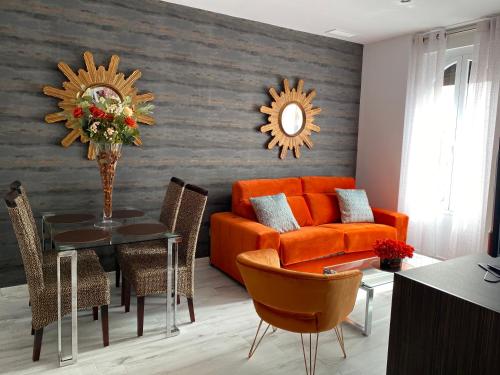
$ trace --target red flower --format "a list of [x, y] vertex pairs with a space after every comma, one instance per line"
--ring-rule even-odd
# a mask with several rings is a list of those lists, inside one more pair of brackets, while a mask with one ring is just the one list
[[79, 118], [83, 116], [83, 109], [80, 107], [75, 107], [73, 111], [73, 115], [75, 118]]
[[385, 239], [383, 240], [377, 240], [374, 245], [373, 249], [376, 255], [383, 259], [390, 259], [410, 257], [411, 258], [413, 256], [414, 248], [404, 242], [390, 239]]
[[103, 110], [100, 109], [95, 106], [91, 106], [89, 109], [89, 110], [94, 118], [105, 118], [106, 114]]
[[126, 117], [124, 121], [125, 121], [126, 125], [132, 128], [136, 128], [137, 126], [137, 124], [135, 120], [131, 117]]

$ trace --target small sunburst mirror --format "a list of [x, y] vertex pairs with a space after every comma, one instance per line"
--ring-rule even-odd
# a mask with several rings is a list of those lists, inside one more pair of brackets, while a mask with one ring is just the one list
[[[77, 75], [64, 61], [58, 64], [59, 70], [69, 79], [62, 84], [63, 89], [47, 86], [42, 89], [45, 95], [61, 99], [58, 105], [62, 111], [49, 114], [45, 116], [45, 122], [50, 123], [65, 121], [65, 127], [71, 130], [60, 142], [65, 147], [69, 147], [78, 137], [83, 144], [90, 141], [85, 135], [75, 119], [68, 119], [66, 113], [71, 113], [75, 107], [78, 99], [83, 96], [91, 96], [96, 103], [100, 97], [111, 97], [120, 102], [129, 97], [132, 106], [155, 99], [152, 93], [139, 94], [133, 84], [142, 76], [140, 70], [134, 70], [126, 79], [123, 73], [118, 73], [119, 56], [112, 55], [107, 69], [103, 66], [96, 67], [92, 53], [87, 51], [83, 54], [86, 70], [79, 69]], [[154, 124], [154, 120], [151, 116], [140, 114], [137, 118], [138, 122], [149, 125]], [[91, 143], [87, 153], [89, 159], [95, 159], [95, 151]], [[137, 137], [135, 144], [140, 146], [141, 140]]]
[[269, 88], [269, 93], [274, 100], [271, 104], [271, 107], [261, 106], [260, 111], [268, 115], [268, 124], [264, 125], [260, 128], [261, 132], [271, 132], [272, 138], [266, 147], [271, 150], [276, 145], [281, 146], [280, 158], [283, 159], [287, 156], [288, 150], [293, 150], [296, 158], [300, 158], [301, 153], [300, 148], [304, 143], [310, 149], [314, 146], [310, 138], [311, 132], [320, 132], [320, 127], [314, 124], [314, 116], [322, 111], [319, 107], [313, 108], [312, 101], [316, 94], [315, 90], [312, 90], [308, 93], [303, 92], [304, 80], [299, 80], [296, 88], [290, 89], [288, 80], [284, 79], [283, 83], [284, 89], [279, 95], [273, 87]]

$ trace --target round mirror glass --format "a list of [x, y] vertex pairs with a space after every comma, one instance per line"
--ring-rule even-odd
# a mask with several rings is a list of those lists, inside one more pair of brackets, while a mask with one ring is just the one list
[[303, 120], [304, 122], [303, 113], [301, 107], [296, 103], [288, 103], [285, 107], [281, 113], [280, 120], [281, 127], [284, 132], [289, 136], [294, 135], [300, 131], [303, 126]]
[[107, 99], [109, 98], [114, 99], [120, 102], [122, 101], [120, 95], [115, 91], [111, 88], [106, 86], [94, 86], [87, 88], [84, 93], [84, 96], [91, 96], [94, 102], [99, 102], [100, 98], [104, 98]]

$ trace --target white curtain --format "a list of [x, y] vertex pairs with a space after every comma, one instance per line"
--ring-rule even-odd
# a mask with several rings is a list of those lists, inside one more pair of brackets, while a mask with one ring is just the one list
[[431, 255], [435, 255], [438, 244], [437, 237], [442, 220], [442, 215], [439, 192], [443, 166], [440, 162], [441, 156], [441, 135], [444, 131], [439, 104], [443, 83], [446, 46], [445, 30], [439, 30], [428, 34], [420, 34], [415, 37], [410, 71], [403, 153], [399, 206], [400, 211], [407, 213], [410, 217], [410, 223], [408, 235], [408, 242], [414, 246], [420, 252]]
[[488, 200], [489, 184], [491, 180], [491, 168], [500, 81], [500, 16], [492, 19], [481, 22], [477, 25], [472, 61], [472, 67], [464, 115], [457, 127], [455, 159], [452, 186], [452, 199], [456, 202], [454, 207], [449, 257], [459, 256], [474, 252], [484, 252], [487, 246], [486, 237], [487, 232], [486, 223], [486, 216]]
[[[441, 94], [442, 90], [446, 47], [444, 29], [427, 35], [428, 39], [419, 34], [415, 40], [408, 95], [399, 203], [401, 211], [408, 213], [410, 217], [408, 241], [422, 253], [442, 258], [448, 258], [485, 251], [487, 206], [500, 77], [500, 17], [478, 23], [473, 53], [471, 73], [464, 112], [458, 122], [451, 121]], [[450, 134], [454, 134], [453, 148], [450, 148]], [[454, 202], [451, 210], [448, 202]], [[450, 149], [453, 155], [450, 160]]]

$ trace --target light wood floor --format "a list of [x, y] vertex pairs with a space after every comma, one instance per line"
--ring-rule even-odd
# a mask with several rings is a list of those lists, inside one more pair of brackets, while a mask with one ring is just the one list
[[[299, 335], [279, 330], [266, 336], [252, 359], [247, 360], [247, 353], [252, 342], [259, 319], [244, 288], [208, 264], [208, 258], [197, 259], [195, 306], [197, 322], [191, 325], [186, 302], [184, 298], [179, 308], [179, 324], [181, 335], [166, 339], [163, 333], [165, 314], [165, 299], [159, 296], [146, 298], [144, 337], [136, 338], [136, 313], [134, 297], [130, 313], [125, 314], [119, 306], [119, 290], [112, 285], [112, 300], [110, 310], [110, 347], [102, 348], [100, 323], [92, 320], [91, 312], [79, 312], [79, 359], [77, 364], [63, 368], [58, 368], [56, 356], [57, 346], [57, 324], [52, 324], [45, 328], [40, 362], [36, 363], [31, 361], [33, 339], [30, 334], [31, 318], [26, 285], [0, 289], [0, 373], [5, 374], [173, 374], [179, 375], [198, 374], [228, 375], [237, 374], [305, 374]], [[387, 286], [375, 292], [372, 336], [366, 337], [344, 322], [344, 330], [347, 359], [343, 358], [334, 333], [322, 333], [320, 337], [316, 374], [343, 375], [379, 375], [385, 373], [390, 315], [391, 291], [392, 285]], [[361, 321], [364, 307], [364, 293], [360, 292], [353, 317]], [[434, 262], [428, 258], [416, 255], [411, 261], [417, 265]], [[112, 272], [109, 279], [115, 280]]]

